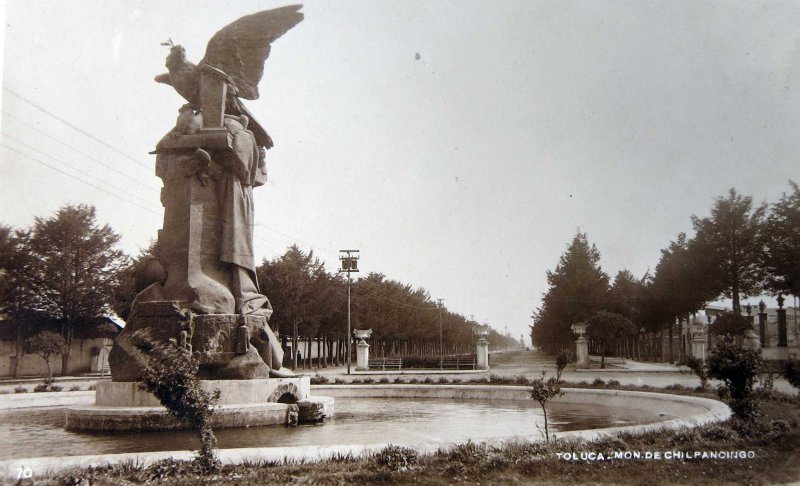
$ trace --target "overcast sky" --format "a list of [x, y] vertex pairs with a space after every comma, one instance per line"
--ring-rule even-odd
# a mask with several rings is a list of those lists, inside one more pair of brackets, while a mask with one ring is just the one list
[[[800, 2], [705, 1], [364, 1], [306, 2], [304, 21], [274, 43], [260, 86], [261, 98], [247, 105], [276, 141], [268, 156], [269, 184], [255, 190], [257, 259], [278, 257], [292, 243], [314, 251], [334, 271], [339, 249], [361, 249], [361, 269], [423, 287], [453, 311], [527, 338], [531, 315], [547, 288], [545, 272], [553, 269], [577, 230], [584, 231], [601, 252], [601, 266], [611, 277], [624, 268], [639, 277], [657, 264], [661, 250], [680, 232], [691, 232], [690, 215], [707, 216], [714, 199], [732, 187], [761, 201], [775, 202], [798, 175], [800, 148]], [[7, 0], [3, 75], [0, 222], [21, 228], [71, 202], [96, 205], [99, 220], [121, 233], [123, 248], [132, 255], [156, 237], [162, 217], [151, 149], [170, 128], [183, 101], [170, 87], [152, 81], [164, 68], [168, 37], [185, 47], [190, 60], [199, 61], [212, 34], [240, 16], [287, 4], [267, 1], [53, 1]]]

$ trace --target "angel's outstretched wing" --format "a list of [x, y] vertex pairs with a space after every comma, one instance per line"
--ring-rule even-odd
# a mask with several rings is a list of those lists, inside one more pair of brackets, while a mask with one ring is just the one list
[[257, 99], [259, 95], [257, 86], [263, 75], [264, 63], [270, 52], [270, 44], [305, 18], [299, 10], [303, 5], [292, 5], [245, 16], [225, 27], [214, 35], [208, 44], [205, 56], [200, 65], [205, 63], [222, 70], [233, 79], [238, 90], [237, 96], [251, 100]]

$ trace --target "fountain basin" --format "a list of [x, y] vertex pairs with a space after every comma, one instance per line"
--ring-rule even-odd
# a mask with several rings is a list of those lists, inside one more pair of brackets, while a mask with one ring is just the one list
[[[313, 392], [332, 396], [342, 404], [341, 418], [338, 412], [331, 422], [317, 427], [273, 428], [220, 431], [218, 435], [222, 449], [218, 450], [220, 459], [227, 464], [284, 460], [315, 461], [348, 454], [356, 456], [378, 451], [390, 443], [412, 448], [421, 453], [429, 453], [467, 440], [497, 446], [512, 442], [543, 440], [537, 432], [531, 414], [538, 414], [538, 405], [530, 399], [525, 387], [480, 385], [334, 385], [313, 387]], [[584, 426], [582, 430], [558, 430], [558, 439], [594, 440], [623, 433], [642, 433], [650, 430], [692, 427], [726, 419], [731, 415], [728, 407], [717, 400], [660, 393], [581, 389], [565, 389], [566, 394], [557, 400], [563, 404], [573, 403], [592, 414], [608, 410], [615, 416], [628, 417], [631, 410], [658, 410], [651, 417], [635, 425], [615, 426], [616, 420], [605, 421], [612, 427]], [[0, 476], [13, 477], [19, 467], [30, 467], [38, 471], [94, 466], [131, 461], [145, 465], [167, 458], [191, 459], [194, 453], [183, 448], [192, 448], [189, 432], [134, 433], [142, 447], [137, 449], [129, 440], [130, 434], [114, 435], [81, 435], [75, 440], [92, 443], [116, 441], [123, 445], [118, 451], [140, 451], [122, 453], [78, 452], [77, 443], [70, 442], [73, 452], [81, 455], [52, 454], [63, 456], [0, 460]], [[457, 437], [436, 428], [461, 406], [469, 407], [478, 402], [484, 403], [480, 411], [469, 418], [455, 417], [456, 427], [447, 429], [462, 434]], [[515, 418], [499, 433], [499, 410], [512, 406], [527, 410], [526, 415]], [[0, 408], [20, 408], [26, 401], [31, 408], [36, 398], [33, 394], [26, 394], [27, 401], [13, 395], [0, 397]], [[369, 419], [369, 414], [383, 414], [389, 406], [401, 411], [408, 409], [411, 413], [407, 417], [393, 415], [391, 421], [382, 425]], [[360, 403], [365, 415], [344, 429], [338, 428], [337, 422], [352, 414], [347, 403]], [[74, 395], [72, 403], [88, 402], [90, 392], [64, 392], [62, 400]], [[284, 436], [280, 442], [247, 439], [248, 434], [263, 434], [269, 437]], [[434, 418], [421, 425], [414, 407], [421, 407]], [[555, 403], [550, 409], [551, 424], [558, 421], [559, 405]], [[318, 431], [331, 439], [322, 441], [303, 434]], [[69, 433], [62, 430], [52, 440], [69, 441]], [[483, 434], [473, 435], [471, 430], [482, 423]], [[396, 431], [403, 432], [405, 438], [392, 434]], [[170, 441], [172, 434], [185, 434]], [[659, 415], [668, 415], [659, 422]]]
[[[295, 424], [299, 422], [316, 422], [332, 416], [334, 412], [333, 399], [329, 397], [311, 397], [310, 392], [310, 378], [306, 377], [244, 380], [201, 380], [201, 387], [208, 392], [220, 391], [220, 398], [211, 417], [211, 427], [222, 428]], [[177, 430], [188, 427], [168, 414], [166, 410], [152, 394], [139, 388], [139, 382], [99, 382], [97, 386], [95, 404], [74, 406], [66, 410], [66, 430], [100, 432]]]

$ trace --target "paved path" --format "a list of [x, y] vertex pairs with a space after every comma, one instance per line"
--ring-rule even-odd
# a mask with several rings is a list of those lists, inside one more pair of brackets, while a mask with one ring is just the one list
[[[413, 378], [420, 380], [429, 375], [434, 380], [441, 378], [466, 380], [491, 376], [510, 377], [520, 376], [531, 378], [540, 376], [543, 370], [550, 375], [555, 372], [554, 358], [538, 351], [521, 351], [496, 352], [490, 355], [490, 371], [468, 371], [408, 370], [364, 373], [356, 372], [354, 363], [348, 376], [346, 366], [313, 369], [298, 369], [297, 373], [313, 376], [317, 373], [332, 382], [337, 378], [347, 382], [357, 379], [370, 378], [377, 381], [384, 377], [391, 381], [398, 376], [407, 380]], [[699, 380], [687, 367], [680, 367], [667, 363], [655, 363], [626, 360], [625, 364], [616, 364], [605, 369], [576, 370], [573, 366], [568, 366], [561, 378], [570, 383], [591, 382], [598, 378], [608, 381], [615, 380], [624, 385], [647, 385], [657, 389], [676, 384], [691, 387], [699, 386]], [[73, 387], [78, 387], [82, 390], [86, 390], [97, 382], [100, 377], [57, 377], [54, 382], [66, 391]], [[21, 386], [30, 391], [37, 385], [42, 383], [42, 379], [0, 380], [0, 393], [14, 393], [14, 388]], [[784, 378], [775, 378], [775, 389], [788, 393], [798, 393]]]

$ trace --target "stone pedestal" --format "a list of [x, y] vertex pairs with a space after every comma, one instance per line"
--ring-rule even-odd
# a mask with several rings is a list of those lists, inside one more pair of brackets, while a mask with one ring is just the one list
[[693, 335], [691, 346], [692, 344], [692, 356], [697, 359], [705, 360], [708, 346], [707, 339], [705, 332], [698, 332]]
[[[220, 399], [212, 415], [212, 427], [219, 428], [278, 425], [293, 425], [299, 417], [300, 422], [318, 422], [333, 415], [334, 403], [332, 397], [310, 397], [310, 378], [306, 377], [244, 380], [205, 380], [201, 382], [202, 388], [210, 393], [220, 389]], [[95, 405], [74, 407], [67, 409], [66, 426], [67, 430], [96, 431], [172, 430], [186, 427], [169, 414], [153, 395], [139, 388], [139, 382], [100, 382], [97, 386]]]
[[367, 371], [369, 368], [369, 345], [362, 339], [357, 343], [356, 348], [356, 371]]
[[270, 369], [269, 362], [276, 369], [280, 367], [280, 356], [274, 356], [273, 346], [268, 345], [270, 341], [277, 342], [269, 327], [265, 316], [220, 314], [195, 315], [190, 312], [179, 310], [177, 302], [146, 302], [135, 306], [133, 314], [126, 327], [117, 338], [109, 357], [113, 381], [127, 382], [140, 380], [148, 361], [147, 347], [153, 343], [168, 343], [173, 339], [183, 349], [191, 353], [200, 363], [198, 377], [202, 379], [263, 379], [269, 377]]
[[581, 368], [589, 368], [589, 362], [588, 339], [584, 335], [580, 335], [576, 341], [576, 367]]
[[482, 370], [489, 370], [489, 344], [484, 338], [480, 338], [476, 344], [477, 362], [476, 368]]
[[778, 340], [777, 347], [787, 347], [788, 343], [787, 328], [786, 309], [780, 308], [777, 310]]

